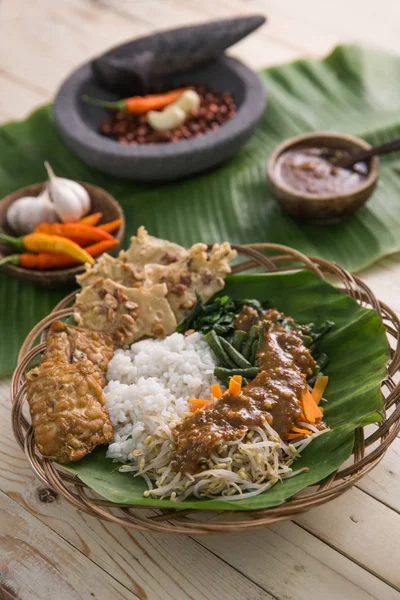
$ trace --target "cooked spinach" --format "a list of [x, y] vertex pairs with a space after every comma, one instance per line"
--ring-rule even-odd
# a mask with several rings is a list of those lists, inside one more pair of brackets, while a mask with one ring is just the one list
[[233, 300], [228, 296], [224, 296], [213, 299], [208, 303], [204, 304], [200, 296], [196, 292], [197, 302], [191, 313], [188, 316], [177, 328], [177, 332], [182, 333], [190, 329], [206, 333], [212, 330], [219, 336], [227, 337], [229, 334], [233, 333], [235, 317], [245, 304], [250, 306], [260, 313], [267, 307], [255, 299]]

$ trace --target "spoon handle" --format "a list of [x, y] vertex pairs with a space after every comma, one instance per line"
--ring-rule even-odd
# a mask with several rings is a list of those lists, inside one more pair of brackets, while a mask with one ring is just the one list
[[372, 147], [371, 149], [367, 150], [360, 151], [353, 155], [350, 159], [346, 158], [346, 159], [337, 163], [339, 167], [348, 168], [352, 167], [356, 163], [362, 161], [368, 160], [374, 156], [388, 153], [400, 150], [400, 139], [389, 142], [385, 143], [381, 145]]

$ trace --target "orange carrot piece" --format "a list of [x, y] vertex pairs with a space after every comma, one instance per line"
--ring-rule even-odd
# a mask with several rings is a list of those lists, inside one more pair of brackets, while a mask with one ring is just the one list
[[298, 439], [302, 437], [302, 434], [296, 433], [289, 433], [287, 436], [287, 440], [290, 441], [290, 440], [294, 440]]
[[303, 411], [307, 422], [314, 424], [317, 420], [322, 418], [323, 412], [321, 408], [317, 406], [310, 392], [306, 390], [302, 397]]
[[291, 430], [291, 432], [294, 432], [299, 434], [310, 435], [312, 434], [312, 431], [308, 429], [296, 427], [297, 426], [293, 426]]
[[319, 376], [316, 381], [313, 389], [311, 393], [314, 400], [317, 405], [319, 405], [328, 382], [328, 376]]
[[213, 401], [211, 400], [199, 399], [193, 398], [189, 400], [189, 404], [190, 403], [194, 405], [190, 408], [192, 412], [199, 409], [204, 409], [213, 404]]
[[[229, 391], [232, 395], [237, 396], [240, 394], [241, 388], [241, 381], [242, 377], [240, 376], [233, 376], [230, 380], [229, 385]], [[239, 382], [239, 377], [240, 377], [240, 381]]]
[[79, 223], [84, 224], [95, 226], [98, 224], [104, 214], [101, 212], [96, 212], [98, 213], [93, 213], [84, 217], [78, 221]]
[[189, 398], [189, 402], [195, 404], [203, 405], [208, 403], [209, 401], [210, 400], [202, 399], [191, 398], [190, 400]]
[[221, 398], [222, 396], [222, 391], [219, 384], [213, 384], [211, 388], [212, 396], [214, 398]]
[[112, 233], [118, 229], [122, 224], [122, 219], [116, 219], [116, 220], [103, 224], [100, 225], [96, 228], [108, 233]]

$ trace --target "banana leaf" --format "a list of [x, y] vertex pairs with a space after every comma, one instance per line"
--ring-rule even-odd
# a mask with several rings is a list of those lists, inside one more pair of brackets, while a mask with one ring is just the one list
[[[260, 126], [246, 147], [228, 162], [216, 169], [193, 178], [165, 185], [139, 184], [117, 180], [90, 169], [68, 151], [55, 129], [50, 105], [40, 109], [23, 121], [0, 126], [0, 197], [18, 188], [45, 179], [44, 159], [50, 160], [57, 174], [74, 179], [79, 179], [105, 187], [118, 199], [126, 214], [128, 236], [132, 235], [139, 225], [144, 224], [152, 234], [170, 239], [187, 246], [198, 241], [211, 242], [225, 240], [237, 243], [269, 241], [288, 245], [306, 253], [335, 261], [351, 271], [357, 271], [386, 255], [400, 250], [400, 158], [394, 154], [382, 158], [381, 181], [369, 203], [354, 216], [341, 224], [318, 226], [298, 222], [282, 212], [270, 194], [266, 183], [265, 164], [268, 156], [276, 145], [288, 137], [312, 130], [337, 130], [359, 135], [372, 143], [381, 143], [400, 136], [400, 57], [358, 46], [340, 46], [324, 60], [303, 60], [259, 72], [269, 92], [269, 103]], [[27, 333], [60, 297], [60, 293], [38, 290], [27, 284], [18, 284], [0, 273], [0, 332], [2, 340], [0, 347], [0, 377], [9, 374], [14, 368], [18, 349]]]
[[317, 350], [328, 353], [330, 363], [324, 371], [329, 377], [324, 408], [324, 420], [332, 430], [313, 440], [293, 465], [294, 470], [308, 467], [308, 471], [277, 484], [262, 494], [249, 499], [231, 501], [187, 499], [183, 502], [164, 501], [142, 497], [146, 487], [144, 480], [129, 473], [119, 473], [117, 464], [105, 457], [106, 449], [101, 447], [78, 463], [71, 463], [65, 468], [77, 476], [92, 489], [110, 501], [126, 504], [162, 507], [238, 510], [260, 509], [278, 505], [306, 486], [316, 484], [338, 468], [352, 453], [355, 428], [382, 420], [383, 400], [379, 384], [384, 379], [388, 354], [388, 346], [382, 321], [375, 311], [360, 307], [356, 302], [310, 272], [302, 271], [297, 273], [237, 275], [228, 277], [224, 292], [234, 298], [255, 298], [261, 301], [268, 300], [269, 304], [304, 323], [314, 321], [317, 325], [328, 319], [335, 321], [335, 327], [323, 338]]

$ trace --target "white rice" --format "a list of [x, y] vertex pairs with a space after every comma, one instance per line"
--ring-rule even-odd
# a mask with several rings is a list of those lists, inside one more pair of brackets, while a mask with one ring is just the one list
[[123, 463], [134, 461], [141, 453], [147, 436], [170, 436], [170, 428], [189, 409], [188, 400], [193, 397], [200, 398], [209, 398], [211, 391], [211, 386], [219, 381], [212, 375], [216, 364], [214, 356], [202, 334], [194, 333], [186, 337], [181, 334], [175, 333], [162, 340], [147, 339], [133, 344], [129, 350], [117, 350], [108, 367], [108, 384], [104, 391], [110, 417], [115, 429], [114, 441], [108, 448], [107, 456]]

